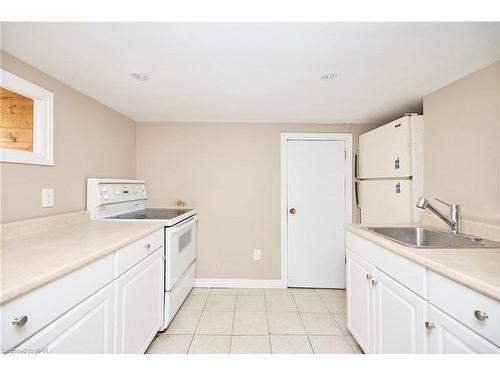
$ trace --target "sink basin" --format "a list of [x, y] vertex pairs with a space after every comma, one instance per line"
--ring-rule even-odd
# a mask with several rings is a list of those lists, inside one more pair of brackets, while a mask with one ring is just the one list
[[409, 247], [422, 248], [500, 248], [500, 243], [473, 237], [468, 237], [464, 235], [456, 235], [442, 231], [427, 228], [417, 227], [371, 227], [367, 229], [389, 239]]

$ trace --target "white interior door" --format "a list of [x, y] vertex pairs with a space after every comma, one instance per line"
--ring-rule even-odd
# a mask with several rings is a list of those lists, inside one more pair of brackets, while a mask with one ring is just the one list
[[332, 140], [288, 140], [286, 144], [287, 202], [288, 219], [287, 224], [287, 273], [288, 286], [298, 287], [345, 288], [345, 234], [344, 227], [346, 215], [345, 188], [345, 142]]

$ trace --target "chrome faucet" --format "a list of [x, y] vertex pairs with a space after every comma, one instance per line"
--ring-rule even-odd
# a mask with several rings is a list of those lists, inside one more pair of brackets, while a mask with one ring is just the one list
[[441, 212], [436, 208], [432, 205], [430, 203], [426, 198], [420, 197], [417, 202], [416, 207], [423, 209], [427, 208], [435, 214], [446, 223], [449, 227], [451, 233], [455, 234], [459, 234], [459, 230], [460, 230], [459, 226], [460, 204], [450, 204], [436, 198], [436, 200], [448, 206], [449, 208], [449, 217]]

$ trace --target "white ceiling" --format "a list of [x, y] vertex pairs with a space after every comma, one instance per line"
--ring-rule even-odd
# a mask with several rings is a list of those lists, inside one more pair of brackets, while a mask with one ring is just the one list
[[[420, 109], [423, 96], [451, 82], [500, 59], [500, 23], [276, 23], [272, 24], [246, 23], [181, 24], [165, 23], [2, 23], [2, 49], [116, 110], [137, 121], [281, 122], [350, 123], [373, 123]], [[145, 73], [152, 78], [146, 82], [130, 79], [131, 72]], [[334, 72], [339, 76], [331, 81], [320, 81], [320, 74], [326, 71]]]

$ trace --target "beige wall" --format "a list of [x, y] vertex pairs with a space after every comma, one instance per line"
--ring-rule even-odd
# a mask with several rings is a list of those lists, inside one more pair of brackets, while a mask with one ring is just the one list
[[[293, 124], [230, 124], [196, 123], [171, 124], [165, 123], [137, 123], [137, 177], [147, 180], [151, 207], [173, 206], [176, 200], [185, 200], [189, 206], [197, 208], [199, 215], [198, 238], [198, 263], [197, 278], [225, 278], [280, 279], [280, 132], [354, 132], [354, 141], [359, 133], [372, 128], [365, 126]], [[263, 259], [259, 262], [253, 261], [253, 251], [256, 247], [263, 250]]]
[[494, 64], [450, 84], [424, 98], [424, 190], [426, 196], [432, 198], [437, 197], [450, 202], [462, 204], [463, 219], [498, 225], [500, 225], [500, 62]]
[[[2, 51], [1, 56], [1, 67], [54, 93], [55, 99], [55, 121], [54, 125], [55, 139], [55, 165], [51, 167], [8, 163], [1, 163], [1, 218], [2, 222], [85, 209], [86, 195], [86, 178], [91, 176], [114, 177], [135, 177], [135, 122], [56, 80]], [[55, 188], [55, 208], [41, 208], [41, 188]]]

